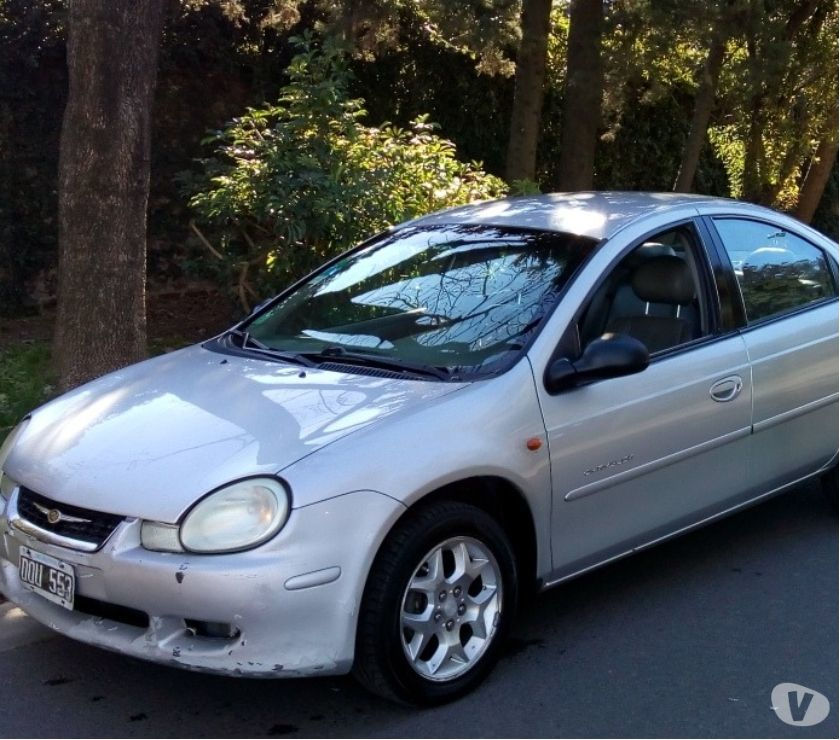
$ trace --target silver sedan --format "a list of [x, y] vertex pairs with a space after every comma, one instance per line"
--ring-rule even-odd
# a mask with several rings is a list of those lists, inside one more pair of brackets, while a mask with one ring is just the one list
[[837, 496], [838, 400], [838, 246], [810, 228], [777, 212], [729, 200], [669, 194], [581, 193], [505, 199], [440, 212], [394, 227], [333, 260], [266, 303], [232, 329], [202, 344], [119, 370], [51, 401], [25, 418], [0, 449], [0, 591], [36, 619], [69, 637], [129, 655], [195, 670], [257, 678], [353, 673], [375, 692], [420, 705], [450, 700], [474, 687], [492, 669], [523, 594], [550, 586], [759, 501], [811, 476], [823, 476]]

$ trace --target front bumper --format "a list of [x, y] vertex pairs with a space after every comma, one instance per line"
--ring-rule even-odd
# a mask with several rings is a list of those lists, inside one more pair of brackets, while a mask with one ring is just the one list
[[[374, 491], [359, 491], [293, 510], [285, 527], [272, 541], [252, 551], [221, 556], [148, 552], [140, 546], [140, 520], [125, 520], [98, 552], [86, 553], [48, 544], [12, 526], [0, 498], [0, 592], [34, 618], [61, 634], [87, 643], [143, 659], [206, 672], [257, 677], [329, 675], [348, 672], [352, 666], [358, 610], [367, 574], [381, 541], [405, 508], [397, 501]], [[19, 549], [22, 545], [72, 564], [76, 571], [76, 600], [114, 605], [148, 615], [148, 627], [131, 625], [118, 616], [103, 617], [65, 609], [22, 587], [18, 574]], [[214, 637], [195, 632], [195, 623], [229, 626]]]

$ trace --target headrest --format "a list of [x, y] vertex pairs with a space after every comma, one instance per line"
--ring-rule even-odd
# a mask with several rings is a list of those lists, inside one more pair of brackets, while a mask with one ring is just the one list
[[675, 256], [675, 251], [672, 247], [659, 242], [654, 242], [650, 241], [642, 244], [636, 251], [646, 259], [648, 259], [659, 256]]
[[687, 305], [695, 299], [695, 287], [690, 268], [681, 257], [664, 255], [654, 257], [646, 261], [635, 270], [632, 277], [632, 287], [637, 296], [645, 302]]

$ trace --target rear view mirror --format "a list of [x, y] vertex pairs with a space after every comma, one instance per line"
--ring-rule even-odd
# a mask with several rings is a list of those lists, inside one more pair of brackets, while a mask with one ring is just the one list
[[572, 361], [565, 358], [558, 359], [551, 363], [547, 369], [544, 380], [546, 389], [552, 394], [588, 381], [628, 375], [643, 371], [649, 365], [649, 354], [645, 344], [627, 334], [606, 334], [587, 345], [579, 359]]

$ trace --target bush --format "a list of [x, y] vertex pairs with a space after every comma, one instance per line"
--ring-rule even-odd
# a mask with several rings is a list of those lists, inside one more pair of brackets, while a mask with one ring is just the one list
[[348, 98], [349, 75], [341, 48], [332, 44], [314, 50], [309, 39], [303, 39], [303, 51], [293, 59], [288, 71], [290, 83], [282, 89], [277, 104], [249, 110], [206, 141], [215, 146], [214, 155], [201, 161], [201, 172], [182, 177], [199, 225], [195, 234], [216, 257], [213, 263], [223, 282], [237, 286], [244, 305], [260, 294], [271, 293], [325, 260], [389, 225], [438, 209], [505, 194], [504, 182], [484, 172], [478, 164], [457, 161], [454, 144], [433, 134], [434, 126], [423, 117], [415, 119], [408, 130], [389, 125], [367, 126], [362, 121], [365, 114], [361, 101]]
[[0, 351], [0, 444], [12, 427], [27, 413], [44, 402], [54, 390], [53, 375], [50, 365], [50, 347], [44, 343], [23, 344]]

